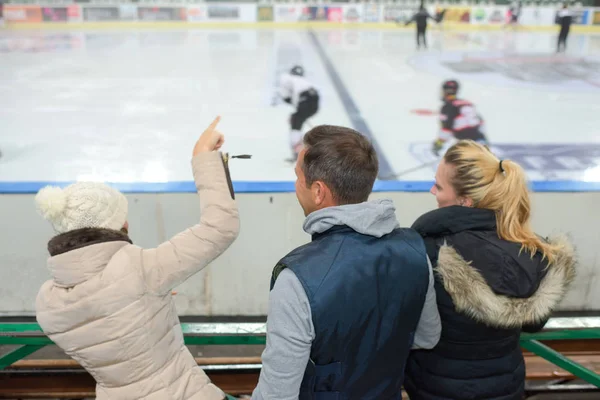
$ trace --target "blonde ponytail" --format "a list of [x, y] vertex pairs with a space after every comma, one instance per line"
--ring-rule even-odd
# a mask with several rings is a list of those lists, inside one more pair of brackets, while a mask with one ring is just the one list
[[497, 232], [499, 237], [505, 240], [518, 243], [533, 256], [539, 250], [550, 264], [556, 260], [557, 253], [561, 250], [560, 246], [549, 244], [536, 235], [530, 227], [530, 217], [531, 207], [525, 172], [518, 164], [510, 160], [499, 160], [487, 147], [472, 141], [464, 140], [455, 144], [445, 153], [444, 162], [456, 168], [451, 182], [458, 196], [472, 199], [474, 207], [489, 209], [495, 211], [497, 224]]

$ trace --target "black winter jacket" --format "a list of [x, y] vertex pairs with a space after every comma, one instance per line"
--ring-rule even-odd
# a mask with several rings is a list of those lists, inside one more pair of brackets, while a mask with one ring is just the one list
[[565, 238], [552, 239], [556, 243], [560, 243], [563, 249], [555, 262], [550, 267], [539, 252], [532, 256], [518, 244], [500, 239], [497, 234], [495, 214], [492, 210], [453, 206], [438, 209], [423, 215], [412, 225], [425, 240], [428, 255], [436, 271], [435, 287], [442, 324], [442, 333], [439, 343], [433, 350], [413, 350], [407, 364], [405, 386], [411, 400], [521, 400], [524, 392], [525, 366], [519, 343], [520, 331], [534, 332], [541, 329], [563, 296], [575, 273], [575, 262], [573, 248]]

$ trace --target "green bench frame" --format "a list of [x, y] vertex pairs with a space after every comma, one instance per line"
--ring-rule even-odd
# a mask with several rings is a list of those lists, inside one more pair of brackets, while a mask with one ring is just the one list
[[[595, 386], [600, 388], [600, 375], [563, 355], [544, 344], [540, 341], [565, 340], [585, 340], [600, 339], [600, 317], [583, 317], [581, 318], [554, 318], [549, 321], [543, 331], [533, 334], [522, 333], [520, 341], [523, 348], [543, 358], [583, 380]], [[181, 323], [186, 345], [264, 345], [266, 341], [266, 325], [262, 323]], [[53, 343], [49, 338], [44, 335], [38, 324], [34, 323], [0, 323], [0, 345], [15, 345], [20, 346], [6, 354], [0, 356], [0, 370], [4, 369], [42, 348]]]

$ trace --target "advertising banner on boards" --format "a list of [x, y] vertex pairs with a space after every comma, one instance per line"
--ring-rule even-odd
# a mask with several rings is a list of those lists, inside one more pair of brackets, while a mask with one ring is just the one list
[[258, 6], [257, 9], [257, 21], [260, 22], [269, 22], [274, 21], [274, 11], [273, 6]]
[[85, 6], [83, 9], [83, 21], [116, 21], [120, 20], [120, 8], [117, 6], [100, 6], [96, 7], [90, 6]]
[[225, 4], [221, 5], [208, 5], [208, 20], [240, 20], [240, 8], [236, 5], [228, 5]]
[[66, 22], [69, 20], [68, 7], [41, 7], [42, 16], [43, 22]]
[[379, 22], [381, 18], [381, 13], [382, 9], [378, 4], [368, 3], [363, 5], [363, 22]]
[[384, 18], [383, 16], [385, 22], [390, 22], [405, 23], [411, 19], [414, 14], [418, 11], [418, 6], [414, 5], [398, 5], [395, 4], [391, 5], [386, 5], [384, 8]]
[[444, 17], [444, 21], [452, 22], [465, 23], [467, 24], [470, 23], [471, 15], [471, 7], [448, 7], [446, 13]]
[[521, 15], [519, 17], [519, 24], [524, 25], [543, 26], [547, 26], [554, 25], [556, 16], [557, 8], [551, 7], [523, 7], [521, 11]]
[[580, 25], [587, 25], [588, 23], [588, 18], [590, 14], [590, 10], [586, 9], [582, 9], [572, 8], [570, 10], [573, 17], [573, 24]]
[[36, 5], [17, 5], [5, 4], [3, 10], [4, 18], [7, 22], [16, 23], [38, 23], [42, 22], [42, 15], [41, 8]]
[[363, 4], [346, 4], [342, 6], [343, 14], [343, 22], [347, 22], [352, 23], [361, 22], [363, 13]]
[[164, 7], [138, 6], [138, 19], [141, 21], [187, 21], [187, 7]]
[[471, 24], [480, 25], [502, 25], [506, 23], [507, 19], [508, 7], [494, 6], [490, 7], [473, 7], [471, 12], [470, 21]]
[[292, 4], [278, 4], [274, 6], [274, 18], [275, 22], [296, 22], [306, 20], [308, 19], [308, 8], [302, 5]]
[[120, 15], [120, 19], [123, 21], [133, 21], [137, 19], [137, 5], [133, 4], [120, 4], [119, 7]]
[[311, 7], [307, 7], [308, 11], [308, 20], [311, 21], [327, 21], [328, 19], [328, 11], [330, 7], [328, 6], [309, 6]]
[[206, 6], [202, 5], [189, 5], [187, 11], [187, 21], [192, 22], [200, 22], [205, 21], [208, 19], [207, 10]]
[[210, 22], [257, 22], [257, 6], [254, 4], [235, 4], [225, 3], [223, 4], [211, 4], [207, 5], [207, 17]]

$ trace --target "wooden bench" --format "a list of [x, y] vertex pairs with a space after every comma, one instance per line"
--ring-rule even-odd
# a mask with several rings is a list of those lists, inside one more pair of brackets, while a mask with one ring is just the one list
[[[574, 375], [562, 369], [542, 358], [531, 354], [525, 354], [526, 374], [526, 378], [529, 380], [541, 380], [564, 379], [577, 379]], [[599, 374], [600, 374], [600, 353], [588, 353], [590, 354], [580, 353], [576, 354], [564, 353], [564, 355], [585, 367]]]
[[[93, 397], [95, 382], [74, 360], [64, 359], [21, 359], [32, 352], [23, 351], [4, 365], [11, 365], [0, 374], [0, 398], [76, 398]], [[544, 331], [536, 336], [523, 335], [521, 345], [531, 344], [535, 341], [540, 341], [575, 362], [596, 373], [600, 373], [600, 317], [583, 317], [581, 318], [552, 318]], [[249, 394], [255, 388], [260, 372], [260, 357], [201, 357], [196, 360], [205, 370], [214, 383], [232, 395]], [[182, 327], [187, 345], [264, 345], [266, 329], [263, 323], [209, 323], [203, 324], [183, 323]], [[14, 325], [6, 324], [0, 327], [1, 344], [15, 344], [42, 347], [51, 343], [34, 324], [25, 324], [16, 329]], [[523, 351], [527, 369], [527, 380], [576, 379], [572, 374], [539, 357], [528, 351]], [[537, 347], [528, 347], [537, 352], [540, 347], [539, 342]]]
[[[11, 377], [0, 374], [0, 399], [7, 398], [54, 398], [73, 398], [94, 397], [95, 382], [91, 376], [85, 372], [77, 362], [71, 359], [47, 360], [30, 359], [17, 362], [4, 371]], [[214, 383], [228, 393], [235, 395], [250, 394], [258, 382], [259, 373], [260, 357], [233, 357], [205, 358], [195, 358], [200, 366], [228, 366], [235, 365], [238, 370], [205, 370]], [[526, 366], [527, 380], [576, 379], [573, 375], [545, 360], [528, 352], [524, 352]], [[564, 355], [600, 374], [600, 352], [587, 353], [583, 352], [572, 352]], [[10, 375], [11, 371], [20, 373]], [[33, 371], [31, 374], [24, 371]], [[41, 392], [46, 393], [40, 397]]]

